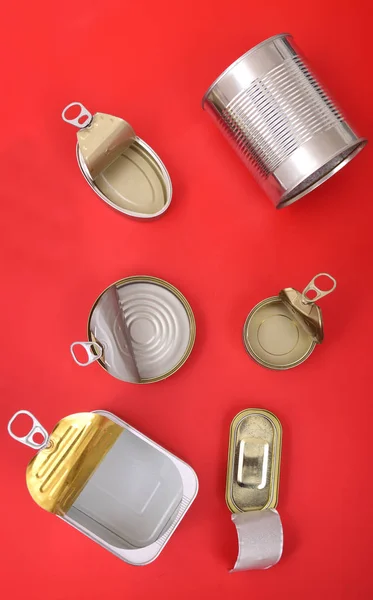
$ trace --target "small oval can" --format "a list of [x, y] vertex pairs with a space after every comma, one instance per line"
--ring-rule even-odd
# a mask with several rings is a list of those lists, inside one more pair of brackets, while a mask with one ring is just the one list
[[282, 438], [282, 428], [280, 422], [274, 414], [265, 409], [248, 409], [242, 411], [233, 419], [230, 430], [226, 490], [226, 503], [232, 513], [232, 520], [236, 527], [239, 546], [238, 556], [233, 571], [270, 568], [280, 560], [283, 547], [283, 534], [281, 520], [277, 510]]
[[264, 409], [248, 409], [239, 413], [232, 421], [230, 431], [226, 492], [226, 501], [229, 509], [234, 513], [276, 508], [278, 501], [278, 496], [282, 435], [282, 430], [280, 422], [274, 414]]
[[[38, 451], [27, 467], [26, 476], [27, 487], [34, 501], [43, 509], [58, 516], [73, 527], [128, 564], [137, 565], [146, 565], [157, 558], [191, 505], [198, 491], [198, 480], [195, 472], [190, 466], [108, 411], [96, 411], [71, 415], [59, 421], [50, 435], [29, 411], [18, 411], [8, 424], [8, 431], [14, 439], [31, 447]], [[22, 437], [15, 435], [11, 426], [20, 414], [25, 414], [32, 419], [32, 425], [28, 433]], [[35, 441], [35, 434], [42, 436], [42, 442]]]
[[[81, 366], [86, 366], [96, 361], [111, 375], [123, 381], [134, 383], [150, 383], [162, 380], [173, 374], [185, 363], [191, 352], [195, 341], [196, 327], [193, 312], [188, 302], [178, 289], [162, 279], [149, 276], [131, 276], [115, 282], [102, 292], [93, 305], [88, 320], [88, 341], [74, 342], [71, 346], [71, 353], [76, 363]], [[84, 362], [77, 357], [77, 347], [82, 347], [87, 357]]]
[[[321, 343], [324, 337], [322, 311], [315, 301], [332, 292], [336, 286], [336, 280], [327, 273], [317, 274], [301, 293], [293, 288], [286, 288], [280, 291], [279, 295], [268, 298], [258, 303], [248, 315], [243, 328], [243, 341], [246, 349], [250, 356], [259, 364], [270, 369], [279, 370], [285, 370], [298, 366], [310, 356], [316, 345]], [[318, 282], [323, 277], [332, 283], [328, 290], [320, 289]]]
[[[172, 196], [172, 187], [171, 180], [164, 164], [152, 148], [136, 135], [132, 127], [123, 119], [103, 113], [92, 115], [81, 103], [73, 102], [65, 108], [62, 115], [64, 121], [78, 127], [77, 140], [77, 159], [79, 167], [86, 181], [96, 194], [114, 209], [128, 216], [147, 220], [157, 218], [168, 209]], [[73, 118], [69, 118], [69, 112], [79, 110], [79, 114]]]

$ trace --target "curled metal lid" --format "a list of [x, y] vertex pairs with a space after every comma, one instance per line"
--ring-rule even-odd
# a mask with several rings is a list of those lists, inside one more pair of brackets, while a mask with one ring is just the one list
[[[37, 504], [49, 512], [62, 516], [69, 510], [96, 469], [123, 431], [122, 427], [108, 418], [96, 413], [80, 413], [68, 416], [57, 423], [49, 437], [46, 431], [29, 411], [18, 411], [9, 422], [8, 431], [12, 437], [25, 444], [39, 450], [35, 457], [29, 462], [26, 473], [26, 481], [29, 492]], [[19, 414], [28, 414], [33, 420], [33, 426], [29, 433], [21, 438], [15, 435], [12, 430], [12, 424]], [[43, 434], [44, 441], [39, 444], [32, 439], [35, 433]]]
[[[335, 279], [327, 273], [320, 273], [314, 277], [302, 292], [300, 292], [293, 288], [286, 288], [280, 291], [279, 296], [286, 305], [299, 325], [305, 330], [316, 343], [321, 343], [324, 337], [322, 313], [320, 308], [315, 302], [319, 299], [331, 293], [335, 289], [337, 284]], [[326, 276], [332, 283], [332, 287], [328, 290], [322, 290], [316, 285], [316, 281], [321, 276]], [[311, 298], [307, 295], [311, 292], [315, 295]]]
[[[132, 126], [122, 119], [114, 116], [103, 113], [97, 113], [93, 116], [81, 103], [75, 102], [67, 106], [62, 113], [63, 120], [79, 128], [77, 135], [78, 143], [82, 157], [92, 179], [94, 180], [120, 156], [134, 141], [136, 136]], [[69, 119], [66, 115], [67, 111], [77, 106], [80, 110], [79, 115], [73, 119]]]
[[[75, 362], [81, 366], [86, 366], [96, 361], [111, 375], [123, 381], [135, 383], [148, 383], [161, 380], [172, 374], [181, 367], [190, 355], [195, 339], [195, 319], [189, 303], [179, 290], [167, 282], [158, 278], [149, 276], [131, 276], [115, 282], [98, 297], [93, 306], [88, 319], [88, 341], [77, 341], [71, 344], [70, 351]], [[78, 347], [85, 350], [86, 360], [82, 361], [76, 353]]]

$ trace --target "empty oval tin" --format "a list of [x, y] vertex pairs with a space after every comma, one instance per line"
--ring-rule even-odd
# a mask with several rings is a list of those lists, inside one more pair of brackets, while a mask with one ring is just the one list
[[233, 571], [257, 569], [265, 569], [277, 563], [281, 558], [283, 546], [283, 534], [281, 520], [276, 508], [278, 501], [282, 436], [282, 427], [276, 416], [267, 410], [259, 409], [248, 409], [239, 413], [231, 422], [229, 445], [226, 490], [226, 503], [232, 513], [232, 520], [236, 527], [239, 545], [238, 557]]
[[210, 87], [203, 98], [203, 107], [209, 112], [228, 138], [247, 167], [277, 208], [286, 206], [301, 198], [329, 178], [354, 158], [366, 144], [367, 140], [357, 135], [314, 75], [289, 34], [280, 34], [263, 41], [238, 59], [222, 73]]
[[[164, 379], [178, 370], [188, 358], [194, 345], [196, 329], [194, 316], [191, 308], [185, 297], [172, 285], [158, 278], [147, 276], [136, 276], [123, 279], [112, 284], [98, 297], [91, 310], [88, 321], [88, 342], [74, 342], [71, 346], [71, 352], [75, 362], [81, 366], [87, 366], [96, 360], [109, 373], [120, 380], [135, 383], [150, 383]], [[84, 363], [76, 357], [76, 346], [83, 347], [88, 357]]]
[[[314, 277], [302, 293], [292, 288], [287, 288], [281, 291], [278, 296], [267, 298], [256, 305], [249, 314], [245, 322], [243, 332], [243, 339], [246, 350], [256, 362], [270, 369], [283, 370], [298, 366], [308, 358], [313, 351], [316, 345], [323, 341], [323, 322], [321, 310], [315, 301], [332, 292], [336, 286], [336, 280], [328, 274], [322, 273]], [[321, 290], [315, 282], [321, 277], [327, 277], [332, 283], [332, 287], [327, 290]], [[308, 296], [312, 292], [312, 299]]]
[[230, 432], [228, 463], [226, 489], [226, 501], [229, 508], [233, 513], [276, 508], [278, 501], [282, 432], [281, 424], [275, 415], [266, 410], [254, 409], [248, 409], [239, 413], [232, 421]]
[[[157, 558], [191, 505], [198, 491], [198, 479], [193, 469], [184, 462], [111, 413], [104, 411], [75, 414], [62, 419], [54, 428], [50, 436], [29, 411], [18, 411], [7, 425], [11, 437], [39, 451], [27, 466], [26, 477], [27, 487], [35, 502], [44, 509], [58, 516], [123, 561], [133, 565], [145, 565]], [[11, 426], [19, 414], [27, 414], [33, 421], [31, 431], [24, 437], [15, 436]], [[43, 435], [42, 443], [35, 442], [34, 437], [36, 433]]]
[[[113, 208], [129, 216], [142, 219], [150, 219], [158, 217], [168, 209], [172, 196], [172, 185], [168, 172], [158, 155], [141, 139], [135, 133], [132, 127], [125, 120], [103, 113], [98, 113], [92, 116], [82, 104], [75, 102], [66, 107], [62, 114], [63, 120], [79, 128], [77, 135], [77, 161], [84, 178], [97, 195]], [[79, 116], [71, 119], [67, 117], [67, 113], [75, 108], [80, 110]]]

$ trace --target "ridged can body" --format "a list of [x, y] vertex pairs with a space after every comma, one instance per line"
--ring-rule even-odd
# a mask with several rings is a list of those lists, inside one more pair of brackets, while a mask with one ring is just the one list
[[322, 183], [351, 160], [366, 145], [366, 140], [356, 135], [332, 100], [319, 83], [296, 48], [290, 35], [282, 34], [268, 39], [249, 51], [224, 71], [208, 90], [203, 99], [203, 106], [215, 119], [226, 134], [245, 163], [278, 209], [297, 200]]

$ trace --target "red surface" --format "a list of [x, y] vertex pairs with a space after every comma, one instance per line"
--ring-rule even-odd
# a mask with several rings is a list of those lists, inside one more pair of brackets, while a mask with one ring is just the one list
[[[193, 598], [328, 599], [366, 599], [372, 596], [371, 441], [373, 409], [371, 388], [372, 308], [372, 238], [371, 147], [310, 196], [277, 213], [199, 105], [205, 89], [226, 66], [254, 44], [278, 32], [289, 30], [361, 134], [372, 137], [371, 27], [367, 0], [354, 4], [336, 1], [251, 3], [246, 1], [203, 3], [93, 1], [69, 2], [11, 2], [1, 20], [2, 64], [2, 188], [4, 216], [1, 223], [2, 262], [1, 487], [1, 587], [4, 598], [38, 600], [48, 597], [58, 600]], [[8, 438], [6, 421], [21, 407], [31, 410], [48, 429], [69, 413], [100, 408], [111, 410], [190, 463], [200, 476], [200, 491], [195, 503], [159, 558], [145, 569], [129, 567], [33, 503], [25, 487], [25, 468], [33, 452]], [[186, 365], [168, 381], [138, 387], [116, 381], [97, 366], [79, 370], [69, 355], [69, 343], [85, 336], [87, 315], [94, 300], [107, 285], [127, 275], [146, 273], [164, 278], [180, 288], [194, 308], [197, 325], [196, 347]], [[268, 572], [227, 573], [237, 557], [236, 535], [224, 498], [229, 423], [239, 410], [253, 406], [269, 408], [281, 419], [284, 432], [279, 508], [285, 532], [285, 547], [282, 561]], [[64, 105], [80, 99], [92, 112], [101, 111], [125, 117], [166, 162], [175, 188], [171, 209], [156, 223], [135, 222], [115, 212], [96, 197], [82, 179], [75, 160], [75, 131], [59, 118]], [[322, 302], [326, 340], [302, 367], [282, 373], [267, 371], [250, 360], [241, 343], [242, 322], [255, 303], [289, 285], [301, 288], [319, 271], [330, 271], [338, 280], [337, 291]]]

